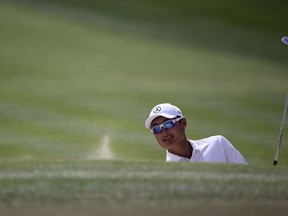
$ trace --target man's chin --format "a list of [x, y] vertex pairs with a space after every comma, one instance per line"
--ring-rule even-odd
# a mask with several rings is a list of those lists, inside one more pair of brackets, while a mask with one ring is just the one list
[[171, 148], [174, 148], [172, 147], [176, 144], [170, 139], [162, 142], [162, 146], [168, 150]]

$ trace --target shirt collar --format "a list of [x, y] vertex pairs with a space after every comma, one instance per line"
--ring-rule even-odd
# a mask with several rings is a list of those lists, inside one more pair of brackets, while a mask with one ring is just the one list
[[[171, 153], [167, 150], [166, 151], [166, 159], [167, 163], [169, 161], [189, 161], [192, 159], [187, 158], [179, 156], [175, 154]], [[191, 158], [193, 157], [193, 153], [196, 151], [200, 151], [199, 150], [197, 145], [196, 147], [193, 140], [186, 140], [189, 142], [193, 149], [192, 152], [192, 156]]]

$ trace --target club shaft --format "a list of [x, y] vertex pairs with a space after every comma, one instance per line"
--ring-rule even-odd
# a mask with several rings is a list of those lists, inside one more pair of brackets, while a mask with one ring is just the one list
[[287, 91], [286, 99], [285, 103], [284, 108], [281, 124], [280, 131], [277, 144], [276, 149], [276, 151], [274, 159], [273, 165], [277, 165], [279, 152], [281, 144], [282, 137], [283, 133], [283, 129], [285, 124], [286, 119], [286, 115], [288, 103], [288, 93]]

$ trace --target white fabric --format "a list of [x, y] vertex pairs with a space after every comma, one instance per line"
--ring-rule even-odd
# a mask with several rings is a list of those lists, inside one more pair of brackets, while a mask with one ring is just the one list
[[174, 118], [178, 116], [179, 117], [184, 117], [180, 109], [177, 107], [169, 103], [163, 103], [157, 105], [153, 108], [152, 109], [150, 113], [148, 118], [146, 119], [145, 123], [145, 127], [149, 129], [152, 121], [156, 118], [160, 116], [162, 116], [170, 119]]
[[190, 159], [179, 156], [166, 151], [166, 162], [173, 162], [185, 161], [196, 162], [219, 163], [229, 163], [248, 164], [244, 158], [238, 150], [224, 137], [220, 135], [217, 135], [206, 138], [198, 140], [188, 140], [191, 145], [193, 149], [192, 156]]

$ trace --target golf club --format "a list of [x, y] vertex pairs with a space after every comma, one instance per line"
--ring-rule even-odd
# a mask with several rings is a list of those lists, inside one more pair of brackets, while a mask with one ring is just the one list
[[276, 166], [278, 162], [278, 158], [281, 142], [282, 138], [283, 130], [285, 124], [286, 118], [286, 114], [288, 103], [288, 93], [287, 91], [286, 99], [285, 103], [284, 108], [281, 124], [280, 131], [277, 144], [276, 149], [276, 151], [273, 164], [274, 165]]
[[286, 36], [284, 36], [281, 40], [284, 44], [288, 45], [288, 37]]

